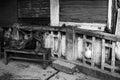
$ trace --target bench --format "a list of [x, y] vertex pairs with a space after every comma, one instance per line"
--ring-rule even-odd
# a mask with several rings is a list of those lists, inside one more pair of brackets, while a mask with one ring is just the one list
[[[40, 53], [41, 52], [37, 53], [33, 50], [20, 50], [9, 48], [4, 48], [4, 63], [7, 65], [10, 59], [19, 59], [33, 61], [41, 61], [43, 65], [43, 69], [47, 69], [46, 68], [48, 64], [51, 60], [50, 59], [50, 53]], [[49, 52], [52, 50], [48, 49], [48, 52]]]

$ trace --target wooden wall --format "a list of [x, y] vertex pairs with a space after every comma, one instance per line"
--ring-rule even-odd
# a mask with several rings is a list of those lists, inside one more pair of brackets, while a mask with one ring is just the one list
[[27, 18], [25, 17], [31, 17], [29, 18], [34, 17], [50, 17], [50, 0], [18, 0], [18, 17], [21, 18], [25, 18], [23, 17]]
[[[17, 18], [19, 22], [25, 23], [42, 24], [49, 25], [50, 23], [50, 2], [51, 0], [3, 0], [0, 3], [0, 20], [0, 24], [5, 23], [13, 23], [17, 22]], [[58, 0], [60, 1], [59, 6], [60, 4], [60, 13], [59, 18], [60, 21], [71, 22], [76, 22], [81, 23], [85, 22], [92, 23], [106, 23], [107, 21], [107, 1], [109, 0]], [[17, 11], [17, 6], [18, 8], [18, 14]], [[57, 25], [59, 25], [58, 22], [59, 22], [58, 20]], [[53, 23], [55, 21], [54, 19]], [[17, 2], [17, 1], [18, 1], [18, 5]]]
[[45, 24], [43, 23], [48, 24], [50, 23], [50, 0], [18, 0], [18, 15], [19, 21], [25, 22], [33, 24]]
[[108, 0], [60, 0], [60, 21], [71, 22], [81, 22], [96, 23], [105, 23], [107, 22], [107, 18]]
[[0, 26], [4, 26], [2, 27], [9, 25], [9, 24], [13, 24], [13, 23], [17, 22], [17, 3], [16, 5], [17, 1], [18, 0], [0, 0]]

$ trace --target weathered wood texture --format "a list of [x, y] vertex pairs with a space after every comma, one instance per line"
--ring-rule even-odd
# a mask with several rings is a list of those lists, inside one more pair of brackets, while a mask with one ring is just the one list
[[26, 17], [24, 18], [29, 17], [27, 18], [31, 17], [29, 18], [34, 17], [50, 17], [50, 0], [18, 0], [18, 17], [23, 17], [21, 18]]
[[50, 0], [50, 25], [53, 26], [58, 26], [59, 24], [59, 0]]
[[117, 20], [116, 28], [115, 35], [116, 35], [120, 36], [120, 9], [118, 9], [118, 13]]
[[73, 59], [74, 57], [74, 43], [73, 39], [74, 41], [73, 37], [74, 33], [72, 29], [70, 28], [69, 30], [69, 27], [66, 31], [66, 47], [67, 51], [66, 49], [67, 59], [70, 60], [75, 60]]
[[[97, 37], [109, 40], [114, 41], [120, 41], [120, 37], [112, 34], [106, 33], [99, 31], [87, 30], [83, 29], [75, 28], [75, 32], [77, 33], [86, 35], [91, 36]], [[22, 26], [21, 29], [32, 30], [42, 30], [55, 31], [62, 31], [66, 32], [66, 29], [70, 27], [57, 27], [53, 26], [55, 27], [50, 26], [52, 27], [46, 26], [42, 27], [44, 26], [37, 26], [33, 25], [31, 26], [27, 27], [29, 26]]]
[[108, 0], [60, 0], [60, 21], [75, 22], [86, 22], [95, 23], [93, 22], [101, 23], [105, 23], [107, 22], [107, 18]]
[[[111, 75], [113, 77], [120, 78], [119, 76], [119, 72], [115, 71], [118, 70], [119, 70], [119, 66], [116, 65], [119, 64], [115, 61], [117, 61], [115, 58], [115, 46], [116, 42], [119, 42], [120, 41], [120, 37], [119, 37], [115, 35], [102, 32], [97, 31], [85, 30], [70, 26], [66, 27], [51, 27], [48, 26], [44, 27], [33, 27], [30, 29], [37, 30], [42, 30], [55, 31], [66, 32], [66, 55], [65, 59], [69, 61], [74, 62], [75, 60], [75, 64], [79, 65], [82, 67], [86, 68], [86, 67], [91, 69], [96, 72], [99, 71], [101, 75], [101, 73], [108, 75]], [[83, 58], [80, 59], [82, 60], [76, 60], [77, 58], [76, 59], [75, 48], [75, 38], [77, 35], [78, 33], [79, 35], [79, 37], [83, 38], [83, 53], [84, 53], [87, 53], [85, 52], [86, 47], [91, 47], [92, 48], [91, 52], [93, 53], [88, 53], [91, 56], [87, 58], [86, 55], [84, 56], [84, 54], [83, 54]], [[91, 45], [89, 46], [88, 46], [88, 42]], [[100, 49], [101, 47], [101, 49], [98, 50], [98, 45]], [[113, 80], [114, 80], [114, 78], [110, 79]], [[100, 59], [97, 59], [98, 57]], [[101, 78], [103, 75], [101, 76], [100, 74]], [[110, 57], [111, 54], [111, 59]], [[97, 58], [95, 58], [96, 56]], [[83, 66], [81, 66], [82, 64]], [[92, 74], [94, 74], [93, 72]], [[97, 73], [96, 75], [98, 75]], [[24, 28], [25, 30], [25, 27]], [[102, 51], [99, 51], [100, 50]], [[110, 51], [112, 52], [109, 52]], [[80, 71], [81, 73], [81, 70]]]
[[18, 22], [24, 24], [33, 24], [31, 25], [35, 24], [44, 25], [49, 25], [50, 23], [50, 0], [18, 0], [17, 4], [18, 6]]
[[17, 6], [16, 3], [17, 5], [17, 0], [0, 0], [0, 27], [4, 27], [17, 22]]

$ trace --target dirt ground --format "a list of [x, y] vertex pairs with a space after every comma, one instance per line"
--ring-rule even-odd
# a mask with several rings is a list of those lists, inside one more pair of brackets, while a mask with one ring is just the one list
[[30, 79], [45, 80], [100, 80], [95, 78], [94, 78], [81, 73], [76, 73], [72, 75], [73, 74], [69, 74], [62, 72], [58, 71], [54, 69], [50, 66], [48, 66], [46, 70], [42, 69], [41, 64], [33, 62], [22, 61], [18, 60], [13, 60], [8, 63], [8, 65], [6, 65], [3, 63], [3, 59], [1, 59], [0, 62], [0, 80], [7, 80], [22, 79]]

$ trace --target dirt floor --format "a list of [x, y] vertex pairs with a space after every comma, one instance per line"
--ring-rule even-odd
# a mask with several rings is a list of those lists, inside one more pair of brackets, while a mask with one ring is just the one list
[[46, 70], [42, 69], [41, 64], [33, 62], [22, 61], [18, 60], [14, 60], [10, 61], [8, 65], [4, 65], [2, 58], [0, 61], [0, 80], [6, 80], [21, 79], [30, 79], [45, 80], [99, 80], [99, 79], [94, 78], [81, 73], [69, 74], [62, 72], [56, 70], [51, 67], [52, 66], [47, 67], [47, 69]]

